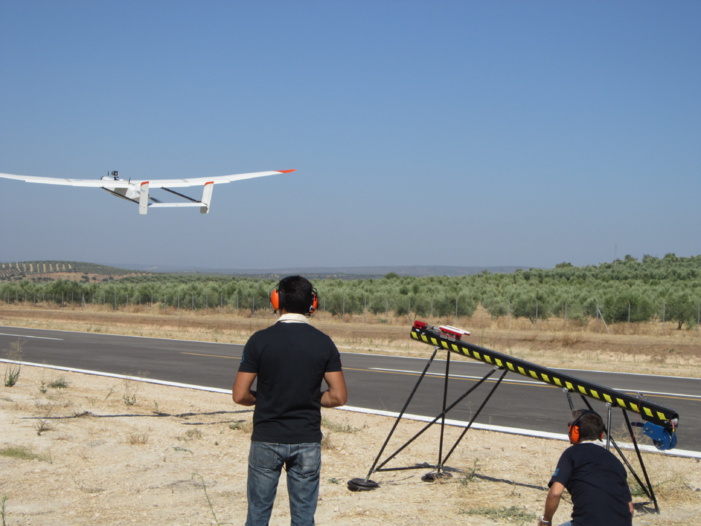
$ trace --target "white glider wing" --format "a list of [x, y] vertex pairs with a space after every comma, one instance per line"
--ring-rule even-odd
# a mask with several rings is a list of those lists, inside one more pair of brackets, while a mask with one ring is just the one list
[[[204, 177], [177, 179], [160, 179], [148, 181], [151, 188], [169, 188], [199, 186], [209, 183], [218, 184], [226, 183], [248, 179], [293, 172], [295, 170], [282, 170], [280, 171], [275, 171], [259, 172], [209, 177]], [[144, 181], [132, 181], [132, 183], [139, 183]]]
[[[0, 173], [0, 178], [17, 180], [32, 183], [101, 188], [119, 197], [129, 200], [138, 204], [140, 214], [146, 214], [149, 207], [199, 207], [202, 214], [209, 212], [214, 185], [279, 174], [290, 173], [296, 170], [281, 170], [208, 177], [201, 177], [177, 179], [135, 180], [120, 179], [114, 171], [112, 176], [106, 176], [99, 180], [87, 179], [58, 178], [7, 174]], [[161, 189], [183, 198], [184, 202], [163, 202], [149, 195], [149, 188]], [[170, 189], [173, 188], [195, 187], [200, 185], [203, 189], [201, 200], [195, 199]]]
[[[97, 179], [82, 179], [60, 178], [34, 176], [18, 175], [0, 173], [0, 178], [12, 179], [32, 183], [50, 184], [59, 185], [93, 187], [101, 188], [107, 186], [106, 183], [114, 182], [120, 184], [120, 187], [128, 187], [128, 181], [124, 180], [115, 180], [109, 181]], [[110, 186], [110, 188], [118, 186]]]

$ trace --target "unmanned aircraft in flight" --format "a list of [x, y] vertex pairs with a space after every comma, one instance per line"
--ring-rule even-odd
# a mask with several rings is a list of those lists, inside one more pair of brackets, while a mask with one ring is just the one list
[[[205, 214], [209, 213], [214, 185], [278, 174], [289, 173], [296, 170], [279, 170], [209, 177], [203, 177], [176, 179], [136, 180], [120, 178], [118, 171], [113, 171], [99, 180], [62, 178], [16, 175], [0, 173], [0, 178], [11, 179], [34, 183], [101, 188], [114, 195], [138, 204], [140, 214], [147, 214], [148, 207], [199, 207], [201, 213]], [[150, 188], [161, 189], [177, 196], [184, 200], [175, 202], [164, 202], [149, 195]], [[172, 188], [203, 186], [202, 196], [200, 200], [192, 198], [172, 189]]]

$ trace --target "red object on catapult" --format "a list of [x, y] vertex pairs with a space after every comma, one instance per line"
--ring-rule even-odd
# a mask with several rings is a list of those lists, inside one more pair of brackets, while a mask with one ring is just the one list
[[[444, 326], [437, 327], [445, 334], [457, 340], [460, 340], [462, 336], [467, 336], [471, 335], [470, 331], [465, 330], [448, 325], [444, 325]], [[423, 321], [415, 320], [413, 326], [417, 329], [421, 330], [425, 329], [430, 326]]]

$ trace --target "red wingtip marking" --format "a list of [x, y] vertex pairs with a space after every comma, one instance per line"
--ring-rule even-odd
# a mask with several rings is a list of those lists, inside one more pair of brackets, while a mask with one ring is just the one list
[[295, 171], [295, 169], [290, 169], [292, 170], [279, 170], [280, 173], [290, 173]]

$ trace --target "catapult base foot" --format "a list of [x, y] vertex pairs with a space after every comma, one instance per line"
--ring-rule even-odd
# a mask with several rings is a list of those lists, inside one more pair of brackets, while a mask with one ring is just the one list
[[442, 471], [440, 472], [434, 472], [428, 473], [423, 476], [421, 480], [425, 482], [435, 482], [436, 480], [447, 479], [452, 478], [452, 474]]
[[348, 489], [352, 491], [370, 491], [379, 488], [379, 484], [369, 479], [355, 478], [347, 482]]

